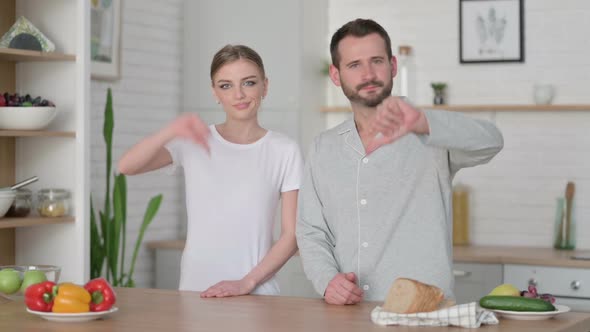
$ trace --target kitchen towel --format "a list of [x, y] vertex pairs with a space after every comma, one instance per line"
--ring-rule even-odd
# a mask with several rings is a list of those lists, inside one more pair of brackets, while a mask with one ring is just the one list
[[493, 325], [500, 323], [494, 313], [478, 306], [476, 302], [458, 305], [435, 311], [407, 314], [398, 314], [385, 311], [378, 305], [371, 313], [371, 318], [374, 323], [380, 325], [395, 325], [418, 326], [456, 326], [468, 328], [479, 328], [482, 324]]

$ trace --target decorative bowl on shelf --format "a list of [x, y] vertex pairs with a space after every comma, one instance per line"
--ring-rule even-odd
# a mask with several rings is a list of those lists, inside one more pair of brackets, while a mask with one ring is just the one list
[[37, 107], [33, 106], [31, 107], [0, 107], [0, 129], [9, 130], [39, 130], [45, 128], [55, 117], [57, 112], [54, 106]]
[[12, 190], [0, 190], [0, 218], [4, 217], [4, 216], [10, 208], [16, 196], [16, 191]]
[[24, 296], [24, 292], [28, 286], [45, 281], [51, 281], [58, 284], [61, 268], [53, 265], [6, 265], [4, 266], [0, 266], [0, 298], [5, 298], [11, 300], [23, 300]]

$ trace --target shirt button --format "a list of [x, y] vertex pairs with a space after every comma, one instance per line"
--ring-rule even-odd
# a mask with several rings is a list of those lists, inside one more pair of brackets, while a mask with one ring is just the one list
[[367, 164], [369, 161], [369, 159], [367, 158], [363, 158], [362, 160], [364, 164]]
[[366, 291], [370, 289], [369, 285], [365, 285], [364, 284], [363, 289]]
[[366, 242], [363, 242], [362, 245], [365, 249], [366, 248], [370, 245]]
[[367, 200], [365, 199], [361, 199], [360, 202], [361, 205], [366, 205], [367, 204]]

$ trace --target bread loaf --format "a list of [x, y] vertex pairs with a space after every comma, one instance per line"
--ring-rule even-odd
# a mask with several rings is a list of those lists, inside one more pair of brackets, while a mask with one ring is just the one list
[[383, 306], [383, 310], [395, 313], [405, 314], [412, 313], [433, 311], [438, 309], [444, 298], [444, 294], [440, 288], [431, 285], [425, 284], [415, 280], [406, 278], [398, 278], [393, 283], [389, 290]]

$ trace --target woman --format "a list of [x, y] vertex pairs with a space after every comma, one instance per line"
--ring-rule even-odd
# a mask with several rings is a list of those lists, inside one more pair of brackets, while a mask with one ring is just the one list
[[[119, 172], [126, 174], [138, 174], [171, 165], [173, 169], [180, 165], [184, 168], [187, 214], [187, 238], [181, 264], [180, 290], [202, 291], [201, 297], [220, 297], [253, 294], [277, 295], [279, 291], [274, 275], [297, 250], [295, 232], [297, 196], [302, 170], [302, 160], [298, 145], [285, 135], [262, 128], [259, 124], [257, 115], [262, 101], [267, 92], [268, 82], [260, 56], [251, 48], [241, 45], [227, 45], [216, 53], [212, 61], [210, 74], [213, 94], [226, 113], [225, 122], [207, 127], [196, 114], [184, 114], [156, 133], [144, 139], [125, 153], [119, 163]], [[282, 213], [280, 238], [272, 244], [272, 229], [279, 200]]]

